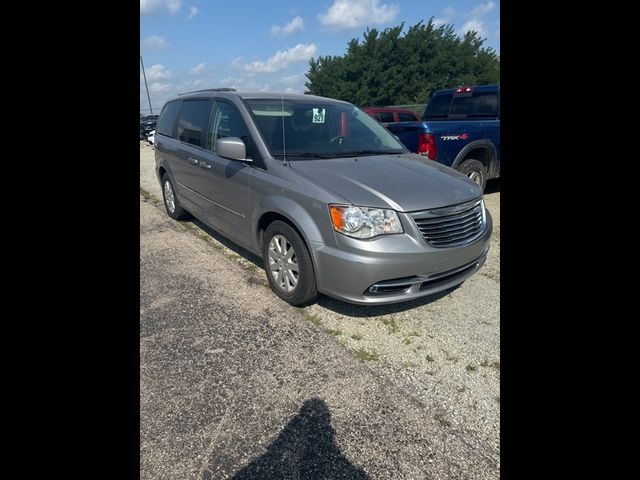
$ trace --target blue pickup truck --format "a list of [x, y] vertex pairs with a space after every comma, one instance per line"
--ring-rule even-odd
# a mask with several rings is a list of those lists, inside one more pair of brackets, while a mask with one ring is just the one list
[[498, 84], [488, 86], [462, 87], [437, 91], [433, 93], [420, 122], [408, 122], [391, 123], [386, 126], [410, 150], [464, 173], [484, 190], [486, 180], [500, 177], [500, 90]]

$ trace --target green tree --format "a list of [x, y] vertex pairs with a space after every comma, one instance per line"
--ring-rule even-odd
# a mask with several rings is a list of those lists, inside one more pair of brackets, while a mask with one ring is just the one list
[[456, 35], [451, 25], [434, 26], [432, 17], [426, 24], [420, 22], [412, 26], [403, 34], [404, 24], [380, 31], [374, 28], [366, 28], [361, 41], [355, 38], [349, 42], [344, 56], [321, 56], [310, 60], [306, 83], [307, 93], [345, 100], [361, 106], [372, 105], [392, 105], [426, 103], [431, 93], [436, 90], [463, 85], [499, 84], [499, 58], [492, 48], [483, 46], [485, 40], [475, 32], [469, 32], [462, 36]]

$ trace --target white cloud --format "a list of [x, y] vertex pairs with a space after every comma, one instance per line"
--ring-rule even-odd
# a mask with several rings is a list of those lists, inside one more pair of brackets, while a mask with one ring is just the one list
[[464, 23], [461, 29], [464, 34], [470, 31], [476, 31], [481, 37], [485, 36], [486, 32], [484, 26], [484, 21], [476, 19], [472, 19]]
[[149, 84], [149, 91], [152, 93], [166, 93], [172, 91], [172, 85], [169, 83], [153, 82]]
[[194, 6], [190, 6], [190, 12], [187, 18], [190, 19], [192, 18], [199, 13], [199, 9], [198, 8]]
[[438, 17], [434, 18], [433, 22], [436, 27], [446, 24], [450, 24], [452, 19], [456, 16], [456, 11], [453, 6], [449, 6], [444, 9], [442, 17]]
[[339, 30], [346, 30], [373, 24], [382, 24], [394, 20], [400, 10], [396, 4], [384, 4], [380, 5], [380, 0], [335, 0], [326, 12], [318, 15], [321, 24]]
[[288, 23], [283, 27], [273, 25], [271, 29], [271, 36], [283, 36], [288, 35], [300, 30], [304, 29], [304, 21], [300, 16], [296, 16]]
[[285, 84], [291, 84], [306, 80], [305, 76], [305, 72], [301, 73], [282, 77], [281, 81]]
[[172, 75], [171, 76], [171, 71], [167, 70], [164, 66], [160, 64], [155, 64], [157, 65], [153, 65], [145, 70], [147, 80], [150, 82], [157, 80], [163, 80], [170, 79]]
[[169, 47], [170, 45], [163, 37], [156, 35], [151, 35], [144, 40], [143, 47], [154, 50], [159, 50], [164, 49]]
[[232, 63], [232, 67], [241, 68], [245, 72], [249, 74], [264, 73], [271, 73], [282, 70], [288, 67], [292, 64], [300, 62], [307, 61], [317, 53], [317, 48], [315, 44], [299, 44], [285, 51], [278, 51], [271, 57], [265, 61], [257, 60], [248, 64], [242, 65], [242, 57], [237, 57]]
[[240, 91], [260, 91], [262, 92], [271, 91], [270, 83], [263, 83], [250, 79], [230, 76], [223, 79], [215, 84], [220, 86], [225, 87], [235, 88]]
[[159, 10], [165, 9], [173, 14], [177, 13], [180, 9], [182, 5], [182, 0], [140, 0], [140, 14], [148, 14], [153, 13]]
[[493, 1], [489, 1], [489, 2], [485, 4], [481, 4], [477, 6], [471, 11], [470, 16], [475, 17], [482, 17], [489, 13], [496, 7], [496, 3]]
[[199, 63], [198, 65], [189, 70], [189, 74], [192, 75], [197, 75], [202, 73], [205, 67], [205, 63]]
[[495, 9], [496, 5], [495, 1], [490, 1], [484, 4], [480, 4], [473, 8], [469, 14], [467, 14], [468, 20], [463, 25], [460, 33], [465, 34], [470, 31], [476, 31], [480, 37], [485, 37], [489, 31], [485, 25], [485, 16]]

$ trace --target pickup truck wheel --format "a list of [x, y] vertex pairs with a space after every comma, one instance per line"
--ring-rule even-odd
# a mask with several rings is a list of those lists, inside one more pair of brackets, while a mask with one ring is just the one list
[[185, 219], [188, 217], [188, 213], [179, 205], [174, 188], [168, 173], [165, 173], [162, 178], [162, 190], [165, 207], [168, 214], [172, 219], [179, 220]]
[[468, 159], [459, 164], [458, 171], [466, 175], [480, 187], [483, 192], [486, 184], [487, 174], [487, 170], [483, 163], [478, 160], [472, 159]]
[[264, 265], [269, 283], [273, 291], [282, 299], [294, 306], [301, 306], [311, 302], [317, 298], [316, 280], [310, 255], [303, 241], [295, 230], [285, 222], [275, 221], [268, 226], [265, 233], [262, 253]]

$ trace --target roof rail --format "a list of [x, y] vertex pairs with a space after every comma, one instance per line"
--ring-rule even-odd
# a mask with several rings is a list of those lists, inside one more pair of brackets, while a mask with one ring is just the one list
[[186, 92], [180, 93], [177, 95], [183, 95], [192, 93], [207, 92], [235, 92], [238, 90], [237, 89], [229, 87], [221, 87], [219, 88], [205, 89]]

